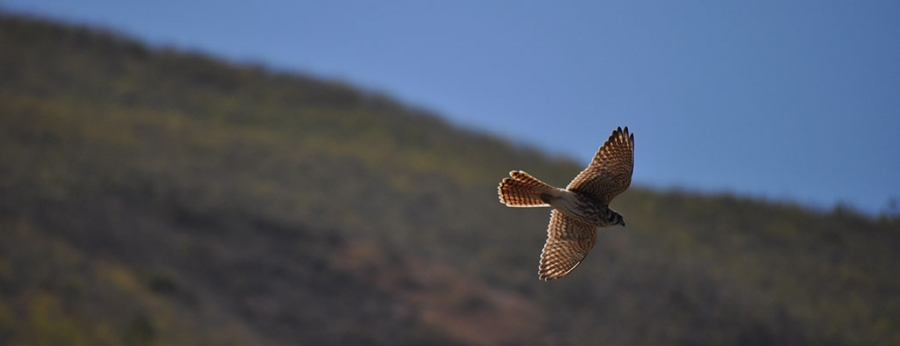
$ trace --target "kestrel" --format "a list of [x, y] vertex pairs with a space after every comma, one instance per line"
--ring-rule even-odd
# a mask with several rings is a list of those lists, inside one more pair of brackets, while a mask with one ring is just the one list
[[539, 278], [545, 281], [560, 278], [568, 274], [580, 264], [597, 241], [597, 228], [625, 224], [622, 216], [608, 207], [611, 200], [629, 187], [633, 170], [634, 137], [627, 129], [616, 129], [598, 151], [589, 166], [574, 178], [565, 189], [557, 188], [541, 181], [523, 171], [511, 171], [508, 177], [503, 179], [498, 189], [500, 201], [510, 207], [552, 207], [548, 231], [548, 238], [542, 250], [539, 269]]

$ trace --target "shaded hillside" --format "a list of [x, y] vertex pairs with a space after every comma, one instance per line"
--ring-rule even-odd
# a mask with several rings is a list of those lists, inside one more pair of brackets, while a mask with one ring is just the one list
[[429, 114], [339, 83], [226, 63], [201, 55], [148, 47], [101, 31], [0, 14], [0, 311], [1, 345], [297, 345], [427, 345], [580, 344], [641, 345], [670, 344], [789, 345], [900, 344], [900, 276], [900, 221], [888, 218], [874, 220], [840, 209], [825, 215], [789, 205], [776, 205], [728, 196], [706, 196], [632, 188], [613, 203], [626, 218], [629, 228], [601, 230], [598, 244], [582, 266], [563, 280], [547, 283], [536, 280], [537, 261], [545, 236], [548, 210], [506, 208], [497, 202], [496, 185], [510, 169], [524, 169], [552, 184], [563, 185], [581, 168], [575, 164], [452, 126]]

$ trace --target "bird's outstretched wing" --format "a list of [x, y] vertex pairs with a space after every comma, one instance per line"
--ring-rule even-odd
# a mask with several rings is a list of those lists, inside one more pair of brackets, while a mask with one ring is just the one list
[[607, 206], [613, 198], [627, 189], [630, 184], [633, 170], [634, 154], [634, 139], [633, 134], [629, 134], [627, 126], [624, 130], [620, 127], [616, 129], [605, 143], [601, 146], [588, 167], [572, 180], [567, 187], [568, 190], [579, 192], [587, 195]]
[[595, 244], [597, 239], [596, 226], [582, 222], [568, 216], [553, 208], [551, 215], [548, 231], [548, 238], [542, 251], [539, 269], [539, 277], [543, 280], [550, 280], [560, 278], [566, 275], [578, 266]]

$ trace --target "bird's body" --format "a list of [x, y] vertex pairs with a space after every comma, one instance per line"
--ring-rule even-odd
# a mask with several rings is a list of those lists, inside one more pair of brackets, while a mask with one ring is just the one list
[[616, 222], [616, 217], [617, 213], [606, 206], [602, 203], [585, 194], [564, 189], [560, 189], [559, 197], [550, 201], [549, 206], [560, 211], [565, 215], [576, 219], [581, 222], [588, 223], [600, 227], [610, 226]]
[[542, 252], [539, 270], [540, 279], [547, 280], [559, 278], [569, 274], [584, 258], [596, 242], [596, 228], [616, 225], [625, 225], [623, 217], [609, 207], [609, 202], [617, 195], [626, 190], [630, 184], [633, 167], [634, 138], [625, 127], [624, 131], [619, 127], [600, 148], [589, 166], [583, 171], [564, 189], [554, 187], [541, 181], [522, 171], [512, 171], [509, 178], [504, 178], [498, 189], [500, 201], [510, 207], [552, 207], [547, 241]]

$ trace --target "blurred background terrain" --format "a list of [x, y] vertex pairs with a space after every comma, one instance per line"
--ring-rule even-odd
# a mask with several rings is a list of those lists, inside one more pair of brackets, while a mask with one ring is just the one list
[[598, 243], [584, 264], [566, 278], [548, 284], [537, 280], [536, 269], [549, 215], [546, 209], [509, 209], [497, 202], [496, 185], [510, 169], [522, 169], [554, 185], [566, 185], [583, 164], [449, 123], [429, 112], [341, 82], [225, 61], [200, 53], [155, 47], [105, 31], [0, 12], [0, 345], [559, 345], [578, 344], [639, 345], [827, 345], [900, 344], [900, 218], [888, 212], [875, 216], [838, 205], [828, 211], [728, 194], [707, 194], [634, 186], [612, 203], [626, 217], [628, 228], [601, 230]]

